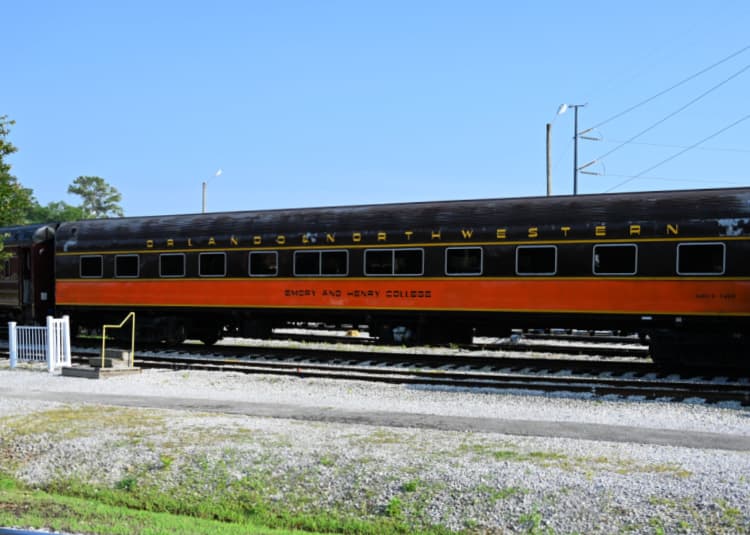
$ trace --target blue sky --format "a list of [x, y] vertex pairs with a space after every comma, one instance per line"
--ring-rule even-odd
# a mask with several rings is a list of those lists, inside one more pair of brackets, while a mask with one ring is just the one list
[[[724, 59], [723, 63], [660, 97], [592, 131], [600, 141], [579, 140], [579, 165], [606, 156], [588, 169], [600, 175], [579, 175], [579, 193], [747, 185], [750, 155], [750, 71], [750, 4], [747, 0], [707, 1], [552, 2], [452, 1], [191, 1], [51, 1], [3, 2], [3, 82], [0, 86], [0, 113], [16, 121], [9, 138], [20, 150], [8, 159], [14, 175], [44, 204], [61, 199], [76, 205], [79, 199], [66, 195], [67, 186], [79, 175], [99, 175], [120, 190], [126, 215], [189, 213], [201, 210], [201, 182], [208, 180], [208, 211], [538, 195], [545, 195], [545, 123], [552, 122], [553, 194], [572, 193], [573, 111], [555, 115], [561, 103], [579, 104], [579, 131], [592, 127]], [[635, 179], [640, 173], [739, 121], [736, 125]], [[652, 126], [647, 133], [605, 155]]]

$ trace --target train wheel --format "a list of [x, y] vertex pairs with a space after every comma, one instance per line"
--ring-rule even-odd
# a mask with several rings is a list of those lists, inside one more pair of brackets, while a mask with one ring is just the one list
[[680, 356], [674, 334], [670, 331], [654, 331], [649, 334], [649, 353], [654, 363], [664, 366], [674, 366], [680, 364]]
[[182, 343], [186, 338], [186, 332], [185, 327], [183, 323], [179, 322], [180, 323], [175, 323], [169, 326], [165, 338], [165, 342], [169, 345], [177, 345]]
[[218, 334], [214, 333], [206, 333], [202, 335], [201, 335], [199, 339], [203, 343], [208, 346], [211, 346], [215, 344], [219, 339], [219, 338]]
[[383, 344], [390, 345], [414, 345], [417, 341], [416, 330], [409, 325], [396, 323], [394, 324], [378, 324], [374, 327], [371, 323], [370, 332], [377, 333], [378, 340]]

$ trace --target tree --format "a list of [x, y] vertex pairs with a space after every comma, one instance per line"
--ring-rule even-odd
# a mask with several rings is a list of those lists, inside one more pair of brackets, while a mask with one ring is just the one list
[[83, 201], [80, 208], [83, 210], [84, 218], [105, 218], [111, 216], [124, 216], [123, 210], [118, 204], [121, 200], [121, 195], [117, 189], [106, 182], [103, 178], [96, 176], [78, 176], [68, 188], [68, 193], [79, 195]]
[[35, 199], [32, 205], [28, 212], [27, 217], [29, 223], [42, 223], [72, 221], [86, 219], [86, 214], [83, 208], [79, 206], [72, 206], [63, 201], [51, 202], [45, 206], [40, 205]]
[[4, 159], [18, 150], [6, 139], [10, 131], [10, 126], [14, 125], [16, 121], [10, 120], [3, 114], [0, 118], [0, 226], [8, 226], [26, 223], [26, 215], [33, 204], [32, 190], [22, 186], [10, 172], [11, 166]]

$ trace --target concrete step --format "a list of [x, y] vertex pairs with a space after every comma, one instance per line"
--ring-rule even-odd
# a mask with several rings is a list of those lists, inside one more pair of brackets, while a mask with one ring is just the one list
[[131, 362], [130, 357], [130, 352], [125, 350], [117, 349], [106, 349], [103, 367], [102, 364], [102, 359], [101, 355], [89, 357], [89, 364], [91, 367], [120, 368], [129, 367]]

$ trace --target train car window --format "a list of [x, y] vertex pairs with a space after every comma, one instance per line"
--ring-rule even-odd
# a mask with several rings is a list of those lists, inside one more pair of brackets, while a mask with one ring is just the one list
[[310, 276], [319, 275], [320, 252], [316, 251], [295, 251], [294, 256], [294, 276]]
[[637, 271], [637, 248], [636, 244], [602, 244], [593, 246], [592, 270], [595, 275], [635, 275]]
[[445, 274], [454, 276], [467, 275], [481, 275], [483, 267], [483, 251], [481, 247], [452, 247], [445, 250]]
[[722, 275], [725, 270], [725, 243], [681, 243], [677, 245], [677, 275]]
[[348, 274], [348, 251], [321, 251], [321, 274], [328, 276], [344, 276]]
[[103, 258], [99, 255], [94, 256], [81, 256], [79, 265], [81, 278], [99, 278], [103, 277]]
[[134, 278], [139, 276], [139, 255], [135, 254], [129, 255], [115, 255], [115, 277], [122, 278]]
[[278, 273], [278, 253], [275, 251], [265, 251], [261, 252], [249, 252], [249, 275], [256, 277], [265, 277], [276, 276]]
[[11, 274], [11, 268], [10, 259], [5, 259], [2, 266], [2, 272], [0, 275], [4, 278], [10, 278]]
[[386, 250], [377, 249], [373, 250], [365, 250], [365, 266], [364, 271], [366, 275], [393, 275], [393, 250], [389, 249]]
[[365, 251], [365, 275], [371, 276], [384, 275], [388, 276], [401, 275], [422, 275], [424, 270], [424, 253], [423, 249], [371, 249]]
[[335, 251], [295, 251], [294, 256], [294, 276], [346, 276], [348, 273], [348, 251], [337, 250]]
[[226, 253], [215, 253], [199, 253], [199, 277], [222, 277], [226, 275]]
[[423, 275], [423, 249], [400, 249], [394, 251], [394, 259], [395, 275]]
[[516, 273], [519, 275], [529, 275], [533, 276], [550, 275], [556, 274], [557, 270], [557, 246], [518, 246], [516, 250]]
[[160, 254], [159, 270], [160, 277], [185, 277], [185, 255], [181, 253], [168, 253], [166, 254]]

